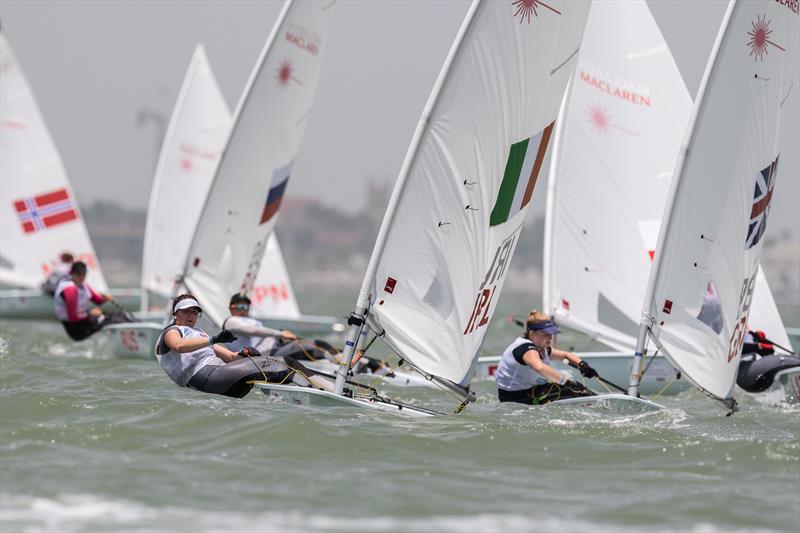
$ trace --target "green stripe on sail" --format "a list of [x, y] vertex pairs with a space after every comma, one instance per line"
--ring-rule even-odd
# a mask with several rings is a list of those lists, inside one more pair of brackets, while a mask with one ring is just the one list
[[511, 145], [505, 171], [496, 202], [490, 216], [490, 227], [504, 223], [508, 219], [528, 146], [529, 138]]

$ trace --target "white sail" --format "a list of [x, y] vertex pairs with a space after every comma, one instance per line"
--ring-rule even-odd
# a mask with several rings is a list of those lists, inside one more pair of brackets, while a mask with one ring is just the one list
[[523, 220], [547, 147], [561, 100], [575, 64], [588, 11], [588, 3], [556, 0], [545, 2], [473, 2], [431, 95], [402, 168], [368, 268], [358, 307], [367, 295], [371, 296], [370, 320], [385, 333], [384, 340], [421, 370], [462, 386], [469, 382], [471, 370], [496, 307], [523, 224]]
[[759, 266], [756, 276], [756, 282], [751, 303], [749, 319], [746, 329], [763, 331], [768, 339], [789, 350], [793, 349], [787, 331], [777, 307], [762, 268]]
[[89, 268], [87, 280], [96, 290], [107, 291], [107, 286], [62, 162], [41, 115], [30, 87], [4, 35], [0, 32], [0, 197], [4, 205], [0, 212], [0, 239], [2, 243], [0, 254], [0, 283], [27, 288], [36, 288], [60, 261], [61, 252], [71, 252], [76, 260], [84, 261]]
[[251, 303], [251, 315], [258, 317], [299, 319], [301, 315], [276, 235], [273, 233], [269, 236], [266, 248], [256, 280], [250, 293]]
[[329, 23], [333, 10], [333, 2], [287, 2], [284, 7], [261, 54], [237, 109], [229, 138], [199, 220], [184, 269], [184, 284], [202, 303], [207, 316], [219, 326], [227, 314], [230, 295], [240, 291], [251, 292], [267, 245], [310, 112], [325, 49]]
[[625, 2], [593, 2], [576, 71], [564, 108], [551, 163], [544, 248], [544, 308], [566, 325], [582, 331], [617, 349], [633, 350], [660, 222], [677, 156], [691, 109], [691, 99], [662, 35], [644, 0]]
[[183, 269], [189, 245], [229, 130], [231, 118], [229, 109], [221, 92], [202, 45], [197, 45], [176, 102], [162, 148], [151, 191], [144, 242], [142, 285], [144, 291], [166, 298], [173, 296], [176, 279]]
[[788, 6], [772, 0], [730, 2], [703, 79], [672, 188], [660, 234], [642, 318], [656, 344], [686, 376], [709, 394], [723, 400], [730, 399], [734, 388], [742, 341], [748, 320], [761, 248], [775, 182], [781, 179], [779, 155], [783, 103], [797, 90], [798, 15]]

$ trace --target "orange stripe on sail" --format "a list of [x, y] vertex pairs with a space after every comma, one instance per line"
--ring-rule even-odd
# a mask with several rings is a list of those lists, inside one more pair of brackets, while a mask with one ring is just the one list
[[554, 126], [554, 122], [551, 122], [543, 131], [537, 154], [521, 204], [521, 208], [524, 208], [529, 202], [532, 196], [544, 158], [546, 154], [549, 141]]

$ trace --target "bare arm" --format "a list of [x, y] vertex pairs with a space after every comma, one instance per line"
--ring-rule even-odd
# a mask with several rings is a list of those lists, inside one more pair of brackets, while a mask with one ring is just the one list
[[569, 362], [574, 364], [575, 366], [579, 365], [582, 359], [572, 352], [561, 350], [556, 348], [552, 348], [550, 356], [552, 359], [565, 360], [565, 359]]
[[204, 337], [188, 339], [183, 338], [177, 329], [171, 329], [165, 334], [164, 339], [165, 344], [173, 351], [181, 353], [186, 353], [198, 350], [204, 347], [208, 347], [210, 342], [208, 337]]
[[522, 357], [523, 361], [531, 368], [535, 371], [549, 380], [556, 383], [561, 383], [563, 379], [562, 375], [557, 371], [542, 361], [539, 354], [536, 350], [529, 350]]
[[238, 336], [245, 336], [268, 337], [266, 336], [277, 337], [282, 336], [282, 332], [275, 329], [263, 326], [256, 326], [248, 322], [238, 320], [238, 317], [231, 317], [226, 322], [224, 326]]
[[213, 347], [215, 354], [221, 359], [227, 363], [231, 362], [238, 359], [243, 358], [236, 353], [228, 349], [224, 346], [220, 344], [214, 344]]

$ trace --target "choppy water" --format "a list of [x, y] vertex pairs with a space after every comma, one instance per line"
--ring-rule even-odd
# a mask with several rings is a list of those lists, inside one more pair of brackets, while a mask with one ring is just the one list
[[[478, 384], [479, 401], [460, 415], [420, 420], [384, 413], [302, 407], [271, 403], [255, 392], [240, 401], [175, 388], [154, 362], [106, 359], [100, 343], [71, 344], [56, 325], [3, 321], [0, 330], [0, 531], [184, 530], [273, 531], [302, 530], [345, 531], [413, 531], [672, 530], [717, 531], [744, 530], [800, 531], [800, 409], [777, 404], [778, 397], [741, 396], [741, 412], [728, 419], [717, 405], [699, 394], [660, 399], [669, 409], [656, 414], [622, 417], [570, 408], [521, 408], [495, 403], [492, 384]], [[392, 390], [394, 397], [445, 411], [455, 403], [436, 391]], [[517, 330], [500, 320], [488, 344], [503, 345]], [[331, 312], [321, 307], [307, 312]]]

